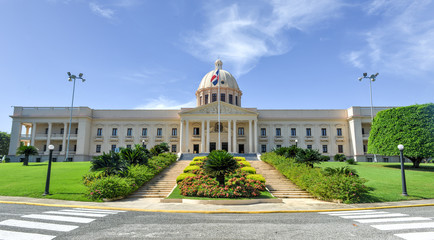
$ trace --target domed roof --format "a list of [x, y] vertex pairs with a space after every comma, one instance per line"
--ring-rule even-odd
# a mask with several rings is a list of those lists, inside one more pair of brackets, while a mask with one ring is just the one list
[[[198, 90], [205, 88], [214, 87], [218, 87], [218, 84], [221, 84], [220, 87], [225, 87], [240, 90], [236, 81], [232, 74], [224, 70], [222, 70], [222, 62], [219, 58], [215, 63], [215, 70], [213, 70], [207, 73], [202, 79], [199, 85]], [[215, 85], [212, 84], [211, 79], [212, 77], [215, 73], [217, 69], [221, 69], [219, 71], [220, 79], [219, 83]]]

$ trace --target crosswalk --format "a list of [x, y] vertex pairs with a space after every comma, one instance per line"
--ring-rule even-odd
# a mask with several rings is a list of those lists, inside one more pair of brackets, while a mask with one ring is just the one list
[[[81, 226], [78, 224], [83, 224], [92, 222], [99, 218], [120, 213], [126, 211], [77, 208], [71, 209], [64, 209], [56, 211], [47, 211], [36, 214], [29, 214], [20, 216], [13, 219], [8, 219], [0, 222], [0, 239], [5, 240], [50, 240], [55, 238], [59, 233], [73, 231]], [[31, 231], [34, 230], [42, 231], [43, 233], [40, 232], [36, 233]]]
[[[392, 232], [394, 236], [407, 240], [434, 240], [434, 220], [430, 218], [409, 216], [408, 214], [396, 213], [392, 213], [384, 211], [368, 210], [357, 210], [353, 211], [344, 211], [324, 212], [318, 213], [338, 217], [345, 219], [349, 219], [362, 224], [370, 224], [371, 227], [383, 231], [388, 231]], [[409, 232], [416, 230], [421, 230], [421, 232]], [[394, 233], [393, 231], [404, 232], [406, 233]]]

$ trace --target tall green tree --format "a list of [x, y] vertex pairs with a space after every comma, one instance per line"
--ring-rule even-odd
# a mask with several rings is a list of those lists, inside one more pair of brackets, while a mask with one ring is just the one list
[[299, 149], [296, 154], [295, 159], [296, 162], [305, 164], [308, 166], [313, 168], [314, 167], [314, 163], [322, 163], [320, 162], [325, 160], [324, 159], [322, 155], [317, 151], [319, 150], [309, 149]]
[[32, 155], [38, 155], [38, 150], [34, 146], [30, 146], [20, 145], [22, 146], [18, 147], [16, 153], [17, 155], [21, 155], [21, 154], [25, 155], [25, 158], [23, 162], [23, 166], [28, 166], [29, 156]]
[[128, 164], [133, 165], [139, 164], [142, 165], [147, 165], [148, 161], [152, 156], [150, 152], [142, 146], [140, 144], [136, 144], [134, 148], [135, 149], [127, 148], [122, 148], [119, 153], [121, 158], [121, 159], [125, 160]]
[[380, 111], [374, 119], [368, 142], [368, 153], [375, 154], [379, 154], [389, 156], [399, 155], [399, 151], [397, 147], [400, 144], [404, 145], [404, 156], [412, 161], [414, 168], [418, 168], [422, 160], [427, 158], [434, 157], [434, 103], [413, 105], [405, 107], [401, 107]]
[[10, 134], [9, 134], [5, 132], [0, 132], [0, 155], [6, 155], [8, 154], [10, 139]]

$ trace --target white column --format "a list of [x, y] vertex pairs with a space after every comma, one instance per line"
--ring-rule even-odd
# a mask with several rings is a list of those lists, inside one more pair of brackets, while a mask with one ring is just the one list
[[233, 137], [233, 152], [236, 153], [237, 153], [237, 131], [236, 124], [237, 120], [234, 120], [234, 124], [233, 129], [234, 132]]
[[257, 129], [258, 129], [257, 122], [257, 118], [254, 122], [254, 137], [253, 135], [254, 139], [254, 152], [256, 153], [258, 152], [257, 149], [258, 144], [257, 140], [258, 142], [258, 138]]
[[184, 126], [183, 122], [184, 122], [181, 118], [180, 125], [180, 141], [179, 152], [182, 153], [183, 153], [183, 142], [184, 144], [183, 140], [184, 136], [183, 131], [183, 124]]
[[65, 122], [64, 125], [63, 137], [62, 148], [62, 153], [60, 154], [64, 154], [66, 149], [66, 145], [67, 133], [67, 129], [68, 123]]
[[31, 136], [31, 140], [30, 145], [33, 146], [34, 146], [35, 142], [36, 127], [36, 123], [33, 123], [32, 125]]
[[248, 139], [249, 145], [249, 153], [252, 153], [253, 151], [252, 144], [253, 140], [252, 127], [252, 120], [249, 120], [249, 135]]
[[200, 147], [201, 151], [200, 149], [201, 154], [203, 152], [205, 152], [205, 128], [204, 130], [205, 125], [205, 121], [203, 120], [202, 119], [201, 128], [201, 149]]
[[186, 135], [185, 133], [186, 137], [186, 142], [185, 140], [186, 144], [186, 152], [189, 152], [189, 120], [186, 120]]
[[46, 150], [45, 154], [48, 154], [49, 152], [48, 146], [51, 144], [51, 137], [52, 127], [52, 123], [50, 123], [52, 122], [48, 123], [48, 130], [47, 139], [46, 146]]
[[228, 120], [228, 152], [232, 152], [231, 143], [231, 120]]
[[205, 148], [206, 150], [204, 151], [209, 152], [210, 152], [209, 146], [210, 144], [210, 120], [207, 120], [207, 127], [206, 140], [206, 144]]

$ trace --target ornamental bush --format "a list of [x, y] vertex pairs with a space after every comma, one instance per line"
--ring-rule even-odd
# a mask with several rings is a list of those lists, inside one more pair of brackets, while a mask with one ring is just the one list
[[248, 174], [256, 174], [256, 169], [252, 167], [242, 167], [241, 170], [242, 171], [247, 173]]
[[238, 165], [239, 164], [243, 167], [251, 167], [251, 164], [247, 161], [238, 161]]
[[198, 157], [194, 157], [193, 160], [194, 161], [203, 161], [208, 157], [204, 156], [201, 156], [203, 157], [196, 156]]
[[184, 173], [180, 174], [176, 179], [177, 184], [178, 183], [188, 177], [195, 177], [196, 175], [197, 174], [189, 173]]
[[189, 173], [194, 171], [195, 170], [199, 170], [200, 168], [199, 166], [195, 165], [191, 166], [188, 166], [184, 169], [184, 173]]
[[[280, 156], [275, 153], [266, 153], [261, 155], [261, 160], [272, 165], [285, 176], [301, 188], [308, 191], [312, 195], [320, 199], [327, 200], [340, 200], [346, 203], [360, 202], [364, 195], [368, 194], [369, 190], [364, 184], [366, 180], [355, 175], [347, 174], [327, 174], [319, 168], [313, 168], [305, 164], [300, 164], [295, 162], [294, 159], [290, 159]], [[338, 172], [338, 170], [332, 170]]]
[[236, 160], [234, 160], [232, 155], [227, 152], [223, 150], [214, 150], [209, 154], [207, 159], [204, 164], [203, 168], [206, 172], [208, 174], [216, 178], [220, 185], [225, 185], [225, 175], [234, 172], [239, 166], [239, 165]]
[[189, 166], [199, 165], [203, 164], [203, 161], [191, 161], [189, 164]]
[[337, 161], [342, 162], [346, 160], [346, 156], [343, 154], [336, 154], [334, 157], [334, 161]]
[[87, 191], [87, 195], [89, 195], [92, 200], [100, 199], [105, 198], [109, 199], [113, 199], [125, 196], [131, 193], [133, 187], [135, 187], [135, 183], [133, 179], [129, 178], [125, 178], [114, 175], [115, 176], [110, 176], [94, 180], [88, 187]]
[[258, 174], [250, 174], [245, 177], [248, 179], [250, 179], [262, 182], [263, 183], [267, 182], [266, 181], [264, 177], [262, 175]]
[[246, 161], [245, 157], [232, 157], [237, 161]]

